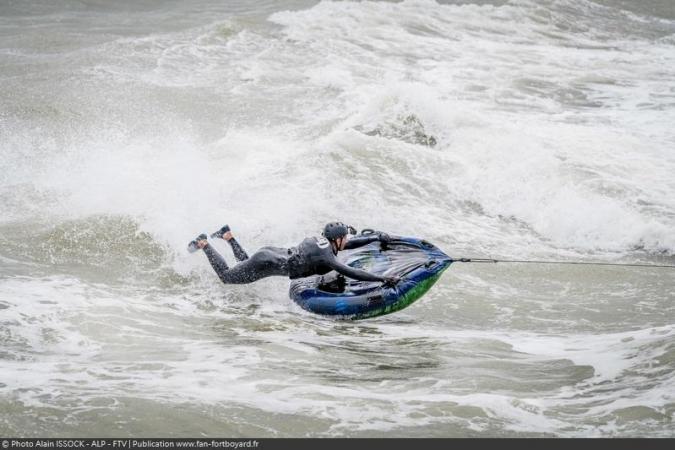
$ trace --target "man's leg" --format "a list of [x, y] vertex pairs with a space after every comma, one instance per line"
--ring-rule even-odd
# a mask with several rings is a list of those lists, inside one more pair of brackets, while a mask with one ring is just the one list
[[207, 243], [203, 250], [206, 255], [209, 262], [216, 273], [221, 279], [223, 275], [230, 269], [226, 262], [224, 258], [210, 245]]
[[236, 259], [241, 262], [249, 259], [249, 257], [245, 250], [241, 246], [235, 238], [230, 234], [230, 238], [228, 239], [224, 237], [231, 247], [233, 252]]
[[265, 249], [255, 253], [252, 257], [230, 268], [222, 257], [217, 251], [207, 244], [203, 249], [214, 270], [224, 284], [247, 284], [269, 276], [288, 276], [287, 260], [281, 254]]
[[229, 225], [224, 225], [221, 229], [212, 234], [211, 237], [217, 237], [226, 240], [230, 245], [233, 251], [235, 257], [239, 262], [244, 261], [249, 258], [247, 253], [236, 240], [233, 236], [230, 229]]

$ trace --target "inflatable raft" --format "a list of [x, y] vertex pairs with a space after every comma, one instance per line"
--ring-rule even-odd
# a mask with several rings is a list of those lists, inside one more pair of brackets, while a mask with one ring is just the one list
[[415, 238], [392, 236], [392, 241], [386, 244], [375, 242], [359, 248], [340, 252], [338, 258], [347, 265], [380, 275], [389, 276], [399, 275], [402, 279], [395, 287], [385, 287], [379, 282], [367, 282], [347, 279], [334, 273], [295, 280], [290, 284], [290, 298], [304, 309], [319, 314], [357, 320], [388, 314], [405, 308], [424, 295], [453, 261], [449, 256], [427, 241]]

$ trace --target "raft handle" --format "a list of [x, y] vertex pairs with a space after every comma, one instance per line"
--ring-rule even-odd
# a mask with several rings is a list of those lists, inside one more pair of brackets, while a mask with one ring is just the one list
[[367, 302], [368, 306], [376, 305], [385, 303], [384, 302], [384, 298], [381, 294], [378, 294], [367, 297]]

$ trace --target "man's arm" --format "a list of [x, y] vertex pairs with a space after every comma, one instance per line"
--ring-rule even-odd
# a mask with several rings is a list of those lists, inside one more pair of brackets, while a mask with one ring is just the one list
[[344, 249], [353, 249], [358, 248], [363, 246], [380, 240], [379, 235], [373, 234], [371, 235], [361, 236], [350, 238], [345, 245]]
[[347, 277], [361, 281], [365, 281], [384, 282], [387, 278], [362, 270], [353, 268], [338, 261], [334, 257], [330, 264], [331, 268]]
[[388, 234], [381, 232], [377, 232], [371, 234], [355, 237], [348, 240], [345, 246], [345, 249], [354, 249], [375, 242], [379, 241], [385, 244], [390, 242], [391, 238]]

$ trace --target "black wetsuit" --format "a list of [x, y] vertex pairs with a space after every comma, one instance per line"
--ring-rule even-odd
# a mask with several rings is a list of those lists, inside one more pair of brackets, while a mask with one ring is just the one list
[[[325, 274], [334, 270], [347, 277], [358, 280], [367, 281], [385, 281], [384, 277], [345, 265], [337, 259], [328, 240], [324, 238], [311, 237], [304, 240], [296, 247], [289, 248], [263, 247], [249, 258], [247, 254], [234, 237], [228, 241], [234, 253], [235, 257], [240, 263], [230, 269], [223, 258], [210, 244], [203, 248], [211, 265], [223, 283], [228, 284], [243, 284], [250, 283], [269, 276], [287, 276], [292, 279]], [[357, 248], [380, 239], [379, 235], [358, 236], [347, 241], [345, 248], [350, 249]]]

